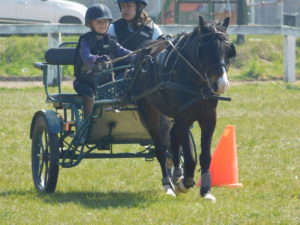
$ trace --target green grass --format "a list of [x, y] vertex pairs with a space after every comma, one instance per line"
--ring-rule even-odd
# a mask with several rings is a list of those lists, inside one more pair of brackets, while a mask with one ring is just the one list
[[[212, 145], [216, 146], [225, 126], [231, 124], [236, 125], [236, 135], [239, 169], [239, 182], [243, 183], [243, 188], [213, 188], [213, 193], [217, 198], [217, 203], [213, 204], [205, 201], [199, 197], [198, 188], [193, 188], [189, 193], [180, 195], [175, 199], [164, 196], [161, 186], [161, 178], [159, 166], [156, 160], [152, 162], [146, 162], [141, 159], [103, 159], [83, 160], [79, 166], [71, 169], [60, 169], [58, 185], [55, 193], [50, 195], [40, 195], [35, 192], [31, 176], [30, 147], [29, 130], [32, 117], [35, 111], [52, 107], [44, 103], [45, 96], [42, 88], [0, 89], [1, 114], [0, 137], [0, 147], [1, 151], [0, 164], [0, 224], [73, 224], [176, 224], [204, 224], [209, 225], [220, 224], [255, 225], [284, 224], [288, 225], [299, 224], [300, 218], [300, 145], [299, 126], [300, 116], [299, 112], [300, 84], [287, 84], [280, 82], [269, 82], [261, 84], [248, 84], [232, 85], [225, 95], [232, 97], [232, 102], [220, 102], [218, 109], [218, 121]], [[118, 150], [126, 151], [132, 148], [136, 149], [137, 145], [115, 146]], [[193, 132], [199, 146], [199, 129], [194, 125]], [[198, 182], [199, 176], [197, 171], [196, 179]]]
[[[229, 73], [231, 80], [282, 80], [284, 72], [283, 57], [283, 36], [265, 35], [246, 35], [246, 43], [242, 45], [236, 45], [237, 53], [237, 57], [232, 61]], [[13, 36], [9, 37], [4, 37], [0, 38], [0, 75], [5, 75], [9, 76], [13, 75], [20, 76], [41, 76], [41, 71], [33, 67], [33, 63], [36, 62], [44, 61], [44, 53], [47, 48], [47, 37], [35, 36], [30, 36], [22, 37]], [[299, 80], [300, 76], [300, 38], [297, 39], [296, 66], [296, 75]], [[72, 66], [64, 67], [64, 75], [66, 76], [73, 77], [73, 70]], [[78, 36], [62, 36], [62, 41], [78, 41]], [[234, 40], [235, 36], [231, 35], [231, 39]]]
[[[230, 76], [237, 80], [263, 80], [278, 79], [282, 79], [284, 73], [283, 58], [283, 37], [270, 35], [266, 36], [258, 35], [246, 35], [245, 38], [245, 44], [241, 45], [237, 45], [237, 57], [233, 59]], [[299, 69], [298, 72], [299, 75]]]
[[[40, 36], [34, 35], [36, 36], [32, 36], [18, 37], [19, 36], [1, 37], [0, 40], [0, 75], [15, 76], [41, 76], [41, 70], [34, 68], [33, 64], [36, 62], [45, 62], [44, 55], [45, 52], [48, 48], [48, 41], [47, 37]], [[75, 36], [63, 36], [62, 40], [63, 42], [70, 41], [77, 41], [79, 37]], [[73, 68], [69, 66], [70, 67], [65, 67], [64, 74], [68, 76], [72, 76], [73, 72]]]

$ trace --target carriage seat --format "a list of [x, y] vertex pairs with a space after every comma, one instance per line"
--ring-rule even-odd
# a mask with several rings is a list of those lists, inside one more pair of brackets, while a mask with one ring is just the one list
[[51, 65], [74, 65], [76, 50], [76, 48], [70, 47], [64, 48], [66, 47], [61, 47], [59, 48], [52, 48], [48, 49], [45, 53], [45, 58], [47, 63]]
[[[47, 64], [52, 65], [74, 65], [76, 51], [76, 47], [61, 47], [57, 48], [52, 48], [48, 49], [45, 53], [45, 59]], [[46, 102], [51, 103], [76, 104], [83, 104], [83, 101], [82, 97], [77, 94], [63, 93], [59, 93], [57, 94], [48, 94], [47, 97]]]

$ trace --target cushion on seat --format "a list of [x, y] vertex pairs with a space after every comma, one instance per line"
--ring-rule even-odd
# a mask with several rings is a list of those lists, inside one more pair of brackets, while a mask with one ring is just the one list
[[83, 103], [83, 98], [77, 94], [53, 94], [49, 96], [53, 99], [49, 99], [49, 98], [47, 99], [51, 102], [53, 102], [66, 103], [81, 104]]

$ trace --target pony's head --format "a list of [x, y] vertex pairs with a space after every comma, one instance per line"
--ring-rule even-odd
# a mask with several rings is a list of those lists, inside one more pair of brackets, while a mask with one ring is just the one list
[[228, 17], [218, 23], [206, 22], [204, 20], [200, 15], [199, 17], [199, 24], [194, 30], [192, 34], [194, 41], [193, 48], [189, 50], [192, 51], [192, 62], [203, 75], [209, 82], [212, 86], [213, 90], [216, 94], [220, 94], [224, 93], [228, 86], [229, 82], [227, 76], [227, 71], [229, 63], [229, 59], [236, 55], [235, 46], [228, 40], [228, 36], [226, 33], [229, 24], [230, 18]]

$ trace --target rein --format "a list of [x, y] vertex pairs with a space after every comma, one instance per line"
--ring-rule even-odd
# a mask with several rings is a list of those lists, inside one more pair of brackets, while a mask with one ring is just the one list
[[[194, 66], [187, 60], [185, 56], [183, 56], [181, 52], [177, 49], [177, 46], [182, 39], [182, 38], [176, 43], [176, 47], [169, 39], [168, 42], [169, 44], [172, 48], [175, 53], [196, 73], [196, 75], [199, 77], [210, 85], [210, 83], [206, 73], [204, 73], [204, 75]], [[216, 35], [217, 36], [225, 36], [225, 33], [221, 32], [208, 32], [210, 33], [206, 33], [200, 36], [199, 40], [200, 40], [208, 36], [212, 36]], [[191, 36], [188, 37], [188, 38], [183, 45], [184, 46], [180, 49], [183, 49], [190, 39]], [[224, 63], [220, 63], [220, 66], [226, 68], [226, 64]], [[205, 45], [209, 42], [204, 42], [206, 43], [199, 44], [198, 47], [201, 46]], [[174, 64], [176, 61], [175, 59]]]
[[199, 71], [186, 59], [174, 45], [169, 39], [168, 43], [169, 41], [169, 44], [177, 54], [191, 69], [202, 79], [208, 82], [208, 80], [207, 76], [203, 77], [203, 76], [200, 71]]
[[133, 51], [130, 53], [124, 56], [113, 59], [107, 62], [104, 63], [115, 63], [123, 60], [133, 55], [135, 55], [145, 50], [152, 49], [152, 48], [160, 45], [165, 43], [169, 43], [169, 41], [167, 40], [163, 40], [158, 42], [145, 47], [141, 48], [137, 50]]

